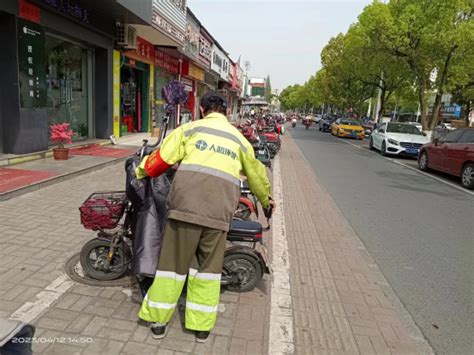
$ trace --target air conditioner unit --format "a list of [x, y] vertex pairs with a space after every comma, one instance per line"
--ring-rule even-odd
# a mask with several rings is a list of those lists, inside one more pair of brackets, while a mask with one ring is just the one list
[[137, 30], [133, 27], [129, 25], [117, 25], [117, 45], [121, 46], [128, 49], [137, 49]]

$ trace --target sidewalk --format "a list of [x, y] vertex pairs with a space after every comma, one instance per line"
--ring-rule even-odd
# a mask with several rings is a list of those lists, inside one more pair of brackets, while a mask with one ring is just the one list
[[63, 161], [48, 157], [6, 166], [0, 167], [0, 201], [8, 199], [19, 195], [51, 184], [60, 181], [92, 171], [102, 166], [106, 166], [125, 159], [136, 151], [137, 147], [141, 146], [142, 139], [149, 138], [149, 133], [137, 134], [122, 137], [118, 139], [117, 145], [113, 145], [106, 141], [94, 142], [86, 146], [76, 147], [71, 147], [69, 159]]
[[[280, 166], [281, 176], [275, 176], [274, 181], [281, 181], [282, 185], [276, 184], [274, 194], [284, 199], [279, 212], [285, 214], [281, 228], [273, 221], [276, 244], [268, 232], [264, 236], [275, 261], [273, 280], [267, 275], [254, 291], [242, 294], [227, 292], [222, 294], [217, 325], [206, 344], [196, 344], [193, 334], [182, 328], [182, 313], [176, 314], [165, 340], [153, 340], [149, 329], [137, 323], [138, 302], [136, 298], [137, 291], [131, 283], [118, 287], [98, 287], [82, 285], [69, 279], [64, 273], [66, 260], [79, 252], [81, 247], [95, 235], [80, 225], [78, 207], [93, 191], [122, 190], [124, 183], [124, 170], [110, 166], [45, 187], [0, 203], [0, 285], [0, 316], [32, 322], [37, 328], [34, 352], [48, 354], [184, 354], [264, 354], [275, 350], [283, 340], [298, 354], [331, 353], [361, 354], [386, 353], [410, 354], [422, 352], [401, 322], [399, 313], [386, 296], [386, 285], [377, 277], [375, 264], [331, 198], [321, 185], [291, 138], [286, 136], [275, 166]], [[281, 282], [284, 269], [277, 264], [279, 255], [287, 257], [289, 283]], [[283, 235], [286, 243], [279, 243]]]
[[430, 348], [425, 348], [423, 339], [418, 339], [418, 348], [400, 319], [400, 315], [388, 298], [385, 291], [389, 287], [378, 272], [377, 266], [326, 190], [323, 188], [291, 137], [285, 137], [280, 155], [283, 189], [284, 209], [291, 267], [290, 280], [295, 352], [309, 354], [325, 352], [336, 353], [386, 354], [391, 353], [405, 354], [429, 352]]

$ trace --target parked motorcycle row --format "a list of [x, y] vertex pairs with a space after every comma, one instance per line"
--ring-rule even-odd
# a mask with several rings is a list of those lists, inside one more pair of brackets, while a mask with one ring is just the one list
[[[171, 169], [164, 175], [157, 178], [136, 179], [134, 175], [134, 167], [157, 147], [166, 134], [167, 122], [161, 130], [162, 134], [157, 143], [152, 146], [145, 139], [141, 149], [135, 156], [127, 160], [126, 165], [127, 178], [126, 191], [112, 192], [98, 192], [91, 195], [80, 208], [81, 222], [85, 228], [97, 232], [96, 237], [85, 244], [80, 253], [80, 263], [86, 277], [100, 281], [114, 280], [129, 275], [135, 275], [143, 296], [151, 284], [157, 265], [147, 271], [142, 268], [140, 263], [144, 258], [149, 260], [158, 254], [166, 218], [166, 199], [176, 170]], [[254, 216], [258, 218], [257, 201], [245, 180], [241, 180], [241, 197], [227, 239], [221, 283], [228, 290], [236, 292], [250, 292], [262, 278], [264, 273], [271, 273], [265, 246], [263, 242], [263, 232], [269, 230], [269, 220], [271, 216], [271, 210], [264, 210], [268, 225], [265, 229], [260, 222], [250, 220]], [[278, 152], [281, 146], [280, 134], [284, 134], [284, 129], [277, 120], [272, 117], [262, 118], [256, 121], [243, 122], [238, 128], [254, 146], [256, 157], [267, 166], [271, 167], [271, 160]], [[150, 211], [142, 208], [151, 204], [157, 207], [151, 213], [159, 216], [160, 223], [150, 225]], [[149, 233], [150, 228], [154, 228], [155, 240], [144, 240], [144, 234]]]
[[278, 153], [281, 147], [281, 140], [280, 136], [283, 134], [285, 129], [283, 125], [284, 121], [283, 117], [279, 115], [269, 115], [251, 119], [247, 119], [236, 125], [237, 128], [252, 145], [254, 149], [257, 159], [261, 161], [266, 167], [271, 168], [271, 161]]

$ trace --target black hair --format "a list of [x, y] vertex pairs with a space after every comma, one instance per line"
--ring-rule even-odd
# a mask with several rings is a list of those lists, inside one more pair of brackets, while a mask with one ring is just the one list
[[205, 114], [214, 111], [224, 114], [226, 114], [227, 106], [226, 98], [218, 92], [211, 91], [204, 94], [201, 100], [201, 105]]

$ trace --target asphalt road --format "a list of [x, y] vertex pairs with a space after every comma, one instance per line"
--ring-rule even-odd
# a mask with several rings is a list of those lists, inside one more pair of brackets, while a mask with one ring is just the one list
[[[315, 125], [306, 131], [300, 123], [295, 129], [288, 129], [323, 184], [361, 239], [395, 292], [435, 351], [440, 354], [472, 354], [474, 347], [474, 275], [474, 197], [470, 194], [424, 175], [384, 158], [368, 149], [367, 142], [350, 140], [351, 145], [327, 133], [320, 133]], [[457, 180], [442, 176], [437, 176], [451, 184], [457, 184]], [[415, 162], [402, 158], [402, 163], [416, 167]]]

